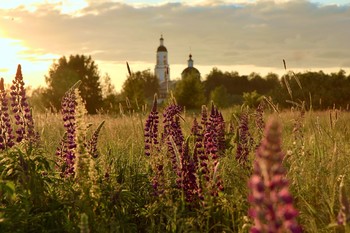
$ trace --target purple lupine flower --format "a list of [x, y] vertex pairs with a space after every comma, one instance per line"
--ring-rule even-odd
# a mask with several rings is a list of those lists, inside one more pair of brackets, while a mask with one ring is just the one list
[[210, 180], [209, 167], [208, 169], [209, 162], [209, 158], [206, 152], [205, 147], [205, 142], [204, 135], [207, 128], [208, 122], [208, 117], [207, 108], [206, 106], [202, 106], [201, 117], [201, 126], [197, 127], [196, 138], [196, 144], [198, 149], [199, 167], [200, 172], [204, 180], [208, 181]]
[[[223, 191], [223, 183], [220, 177], [217, 172], [219, 163], [219, 159], [220, 155], [224, 153], [224, 144], [221, 143], [224, 137], [224, 122], [221, 114], [212, 103], [211, 113], [208, 121], [207, 107], [202, 107], [202, 124], [201, 131], [193, 131], [197, 134], [196, 140], [195, 153], [198, 149], [198, 158], [199, 162], [198, 168], [199, 174], [201, 177], [200, 181], [199, 190], [206, 192], [213, 196], [217, 196], [219, 191]], [[196, 128], [199, 129], [198, 125]]]
[[74, 164], [76, 143], [75, 140], [76, 128], [76, 124], [75, 113], [77, 104], [75, 99], [75, 95], [73, 90], [67, 91], [62, 100], [61, 107], [62, 105], [61, 111], [64, 123], [65, 132], [65, 136], [64, 136], [60, 145], [56, 150], [56, 154], [61, 157], [64, 162], [61, 168], [61, 176], [64, 177], [74, 176]]
[[206, 187], [209, 189], [212, 196], [217, 196], [219, 191], [223, 191], [223, 183], [220, 177], [217, 173], [219, 162], [219, 155], [224, 154], [224, 146], [221, 141], [224, 137], [224, 122], [221, 115], [218, 111], [214, 104], [212, 104], [210, 118], [208, 123], [207, 121], [207, 126], [205, 130], [203, 141], [204, 141], [204, 149], [205, 153], [208, 157], [209, 161], [208, 166], [209, 164], [209, 178], [210, 178], [208, 183], [209, 187]]
[[180, 170], [180, 174], [177, 179], [178, 188], [179, 187], [180, 187], [184, 193], [186, 202], [187, 202], [189, 206], [193, 207], [198, 206], [199, 196], [199, 190], [197, 182], [196, 171], [196, 166], [193, 156], [192, 158], [189, 152], [189, 146], [188, 141], [187, 141], [183, 143], [182, 153], [180, 157], [180, 163], [181, 167]]
[[256, 109], [255, 114], [255, 123], [257, 127], [260, 132], [263, 132], [264, 128], [265, 128], [264, 115], [265, 102], [263, 101], [261, 101]]
[[[193, 160], [194, 170], [199, 172], [199, 173], [203, 174], [207, 173], [208, 167], [207, 169], [207, 164], [205, 161], [209, 158], [204, 154], [203, 137], [203, 132], [202, 134], [203, 127], [199, 124], [198, 123], [196, 118], [194, 118], [193, 125], [191, 129], [191, 132], [194, 137], [195, 140], [195, 144], [193, 154]], [[198, 198], [203, 201], [203, 195], [202, 190], [199, 186], [198, 189]], [[199, 165], [200, 161], [202, 161], [203, 162], [203, 166]]]
[[194, 137], [195, 143], [193, 157], [194, 163], [196, 167], [195, 168], [197, 171], [198, 167], [199, 157], [203, 155], [204, 153], [203, 140], [203, 136], [202, 131], [203, 127], [200, 125], [198, 123], [196, 118], [194, 118], [193, 123], [191, 130], [191, 133]]
[[152, 149], [153, 146], [157, 147], [159, 146], [158, 137], [158, 132], [159, 118], [157, 108], [157, 95], [155, 95], [154, 98], [152, 109], [148, 118], [146, 122], [144, 130], [145, 144], [145, 155], [150, 156]]
[[213, 135], [217, 144], [218, 155], [219, 154], [224, 154], [225, 149], [226, 145], [225, 140], [225, 123], [221, 112], [219, 112], [215, 105], [212, 102], [211, 112], [209, 122], [209, 127], [214, 131]]
[[293, 198], [289, 191], [288, 182], [285, 176], [285, 170], [282, 165], [282, 162], [284, 155], [281, 149], [281, 131], [280, 126], [277, 120], [272, 117], [267, 124], [264, 133], [264, 137], [256, 153], [256, 157], [254, 163], [254, 170], [249, 182], [250, 194], [248, 199], [251, 205], [249, 213], [254, 222], [250, 232], [258, 233], [263, 232], [287, 232], [298, 233], [303, 231], [296, 220], [298, 212], [293, 206]]
[[208, 121], [208, 110], [206, 106], [204, 105], [203, 104], [201, 111], [201, 124], [204, 128], [205, 129], [207, 125]]
[[90, 139], [88, 140], [86, 144], [88, 152], [93, 158], [97, 158], [98, 156], [97, 144], [99, 135], [101, 129], [104, 124], [105, 120], [104, 122], [103, 120], [94, 132]]
[[163, 115], [164, 119], [163, 122], [164, 126], [164, 130], [162, 136], [162, 141], [167, 145], [168, 149], [168, 154], [171, 159], [172, 163], [173, 170], [177, 173], [179, 172], [178, 169], [178, 163], [176, 153], [182, 154], [182, 145], [184, 141], [184, 137], [182, 131], [180, 123], [180, 113], [182, 112], [182, 108], [174, 102], [174, 103], [170, 104], [164, 111]]
[[164, 191], [164, 174], [163, 167], [164, 167], [162, 162], [159, 158], [160, 154], [160, 145], [158, 139], [159, 134], [158, 129], [159, 121], [159, 117], [157, 109], [157, 95], [155, 94], [152, 108], [150, 113], [146, 121], [144, 130], [145, 154], [147, 156], [152, 156], [151, 164], [154, 174], [151, 181], [154, 195], [157, 196], [161, 195]]
[[17, 135], [16, 142], [20, 142], [25, 139], [31, 142], [38, 142], [38, 135], [34, 129], [34, 122], [32, 116], [31, 110], [27, 101], [26, 92], [24, 87], [24, 83], [21, 69], [21, 65], [18, 66], [15, 78], [12, 82], [10, 90], [11, 100], [12, 104], [11, 105], [13, 113], [14, 113], [15, 123], [17, 126], [15, 131]]
[[4, 150], [8, 148], [11, 148], [14, 144], [14, 137], [9, 115], [8, 103], [7, 94], [4, 87], [4, 80], [2, 77], [0, 80], [0, 150]]
[[250, 151], [250, 141], [251, 137], [249, 132], [248, 119], [248, 114], [247, 112], [243, 112], [240, 118], [240, 123], [238, 131], [239, 140], [237, 141], [236, 160], [241, 164], [245, 166], [248, 160], [248, 156]]

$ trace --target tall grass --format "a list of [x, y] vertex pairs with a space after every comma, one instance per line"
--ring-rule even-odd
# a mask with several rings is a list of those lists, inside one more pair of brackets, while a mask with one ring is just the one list
[[[259, 163], [257, 149], [265, 145], [268, 135], [262, 131], [272, 114], [281, 127], [281, 135], [277, 136], [280, 141], [280, 152], [271, 150], [272, 156], [281, 155], [274, 163], [285, 172], [277, 174], [283, 185], [287, 184], [294, 205], [296, 220], [304, 232], [347, 232], [350, 215], [348, 197], [350, 190], [350, 167], [348, 160], [350, 153], [350, 112], [333, 109], [327, 112], [306, 111], [302, 106], [277, 113], [267, 104], [256, 109], [236, 108], [221, 110], [214, 106], [206, 106], [195, 114], [183, 113], [172, 99], [164, 109], [151, 109], [145, 113], [136, 113], [114, 117], [103, 115], [87, 116], [83, 110], [73, 116], [80, 118], [74, 123], [80, 127], [74, 140], [79, 145], [73, 149], [80, 165], [75, 167], [80, 173], [68, 177], [62, 176], [60, 160], [56, 153], [66, 134], [66, 127], [61, 114], [48, 113], [40, 115], [33, 113], [35, 144], [31, 135], [13, 145], [0, 149], [0, 232], [267, 232], [256, 226], [256, 216], [249, 209], [265, 210], [267, 203], [277, 201], [272, 198], [262, 206], [253, 204], [248, 197], [252, 192], [252, 174], [259, 176], [259, 170], [254, 164]], [[149, 154], [145, 148], [145, 126], [151, 110], [158, 113], [158, 136], [159, 142]], [[266, 180], [264, 192], [282, 195], [280, 188], [267, 192], [270, 182]], [[161, 184], [161, 192], [155, 192], [154, 185], [155, 176]], [[97, 150], [88, 150], [92, 138], [97, 140]], [[287, 224], [288, 217], [281, 217], [277, 222]], [[6, 117], [1, 119], [2, 127], [8, 121]], [[270, 210], [269, 215], [274, 215], [277, 210]], [[78, 105], [83, 106], [81, 100], [75, 100]], [[11, 113], [11, 125], [15, 124]], [[0, 134], [2, 138], [8, 134]], [[2, 114], [7, 108], [2, 108]]]

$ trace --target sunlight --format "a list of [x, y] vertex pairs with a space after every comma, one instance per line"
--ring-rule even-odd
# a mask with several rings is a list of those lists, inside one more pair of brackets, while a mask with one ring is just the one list
[[2, 57], [0, 64], [0, 77], [4, 77], [5, 83], [10, 83], [16, 73], [17, 65], [21, 63], [24, 77], [27, 84], [31, 86], [37, 86], [45, 84], [44, 80], [44, 76], [53, 60], [57, 56], [53, 54], [33, 55], [32, 57], [28, 57], [26, 53], [29, 49], [25, 46], [24, 46], [22, 41], [8, 38], [6, 38], [4, 32], [0, 30], [0, 49]]
[[16, 66], [17, 63], [18, 65], [18, 53], [24, 49], [20, 44], [20, 41], [7, 38], [3, 38], [0, 31], [0, 49], [2, 56], [5, 59], [1, 59], [0, 68], [0, 76], [4, 76], [5, 82], [10, 82], [12, 78], [12, 77], [8, 76], [15, 74]]

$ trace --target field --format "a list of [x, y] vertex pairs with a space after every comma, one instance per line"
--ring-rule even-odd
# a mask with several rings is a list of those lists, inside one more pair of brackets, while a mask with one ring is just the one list
[[[172, 135], [170, 142], [161, 142], [157, 153], [145, 146], [145, 126], [151, 110], [140, 113], [128, 113], [113, 117], [105, 115], [86, 116], [83, 111], [75, 111], [77, 131], [88, 139], [101, 122], [105, 122], [100, 130], [95, 132], [98, 136], [97, 147], [98, 155], [86, 157], [88, 145], [80, 142], [77, 135], [75, 170], [74, 175], [63, 174], [62, 158], [56, 153], [67, 127], [61, 114], [33, 114], [35, 129], [41, 138], [34, 143], [23, 141], [1, 152], [1, 169], [2, 173], [1, 194], [1, 232], [250, 232], [265, 232], [251, 229], [258, 222], [267, 227], [270, 223], [283, 225], [289, 218], [277, 219], [278, 209], [287, 204], [275, 200], [276, 216], [272, 219], [260, 219], [249, 214], [249, 209], [256, 209], [258, 204], [248, 198], [253, 192], [251, 176], [258, 171], [253, 165], [257, 157], [256, 149], [264, 135], [261, 127], [272, 117], [282, 126], [282, 135], [277, 137], [282, 140], [281, 147], [283, 154], [280, 158], [288, 184], [284, 183], [293, 198], [293, 204], [298, 213], [295, 217], [304, 232], [345, 232], [349, 211], [349, 206], [346, 195], [349, 190], [349, 177], [345, 175], [350, 171], [348, 160], [350, 134], [350, 113], [334, 109], [322, 112], [307, 111], [297, 108], [277, 113], [267, 105], [259, 110], [236, 107], [222, 111], [223, 127], [215, 128], [225, 142], [217, 151], [216, 162], [212, 164], [208, 161], [208, 182], [215, 182], [211, 185], [206, 185], [199, 168], [193, 172], [196, 182], [194, 186], [202, 192], [189, 191], [191, 185], [185, 185], [185, 173], [174, 173], [174, 164], [184, 170], [184, 155], [189, 156], [189, 161], [194, 158], [195, 136], [192, 130], [195, 115], [198, 122], [205, 117], [205, 111], [187, 113], [174, 111], [175, 104], [171, 104], [171, 109], [158, 109], [167, 113], [167, 118], [183, 136], [183, 144], [188, 144], [187, 153], [181, 148], [169, 153], [169, 148], [177, 148], [176, 135]], [[160, 132], [166, 133], [167, 122], [160, 113], [158, 126]], [[207, 122], [213, 112], [210, 105], [207, 109]], [[177, 157], [174, 162], [168, 155]], [[342, 223], [341, 216], [346, 217]], [[299, 228], [293, 232], [300, 232]]]
[[88, 115], [77, 84], [67, 91], [62, 100], [62, 109], [60, 113], [36, 114], [28, 103], [21, 75], [17, 75], [9, 91], [5, 91], [2, 78], [0, 84], [0, 170], [1, 174], [0, 193], [0, 232], [213, 232], [347, 232], [350, 213], [348, 166], [350, 131], [349, 127], [350, 113], [336, 108], [321, 112], [305, 109], [303, 104], [281, 112], [268, 100], [262, 101], [257, 108], [239, 106], [221, 111], [213, 103], [196, 111], [184, 111], [172, 97], [162, 107], [158, 106], [156, 95], [152, 106], [143, 108], [143, 112], [125, 111], [116, 116], [100, 115]]

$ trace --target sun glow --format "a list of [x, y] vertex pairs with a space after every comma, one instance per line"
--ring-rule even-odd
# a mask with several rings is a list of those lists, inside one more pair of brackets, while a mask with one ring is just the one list
[[52, 62], [52, 59], [56, 57], [55, 55], [51, 54], [40, 55], [32, 57], [28, 57], [26, 53], [29, 49], [25, 46], [21, 40], [12, 39], [6, 37], [4, 32], [0, 30], [0, 49], [1, 53], [0, 68], [0, 77], [4, 77], [5, 83], [10, 83], [16, 73], [17, 65], [21, 64], [24, 75], [29, 74], [40, 78], [34, 79], [27, 79], [24, 77], [26, 83], [31, 86], [45, 85], [43, 77], [48, 68]]
[[18, 63], [18, 53], [26, 49], [21, 46], [21, 45], [19, 40], [16, 40], [3, 37], [3, 33], [0, 32], [0, 49], [1, 53], [0, 72], [1, 76], [4, 76], [5, 81], [8, 82], [11, 80], [9, 76], [9, 74], [13, 74], [16, 69], [15, 64]]

